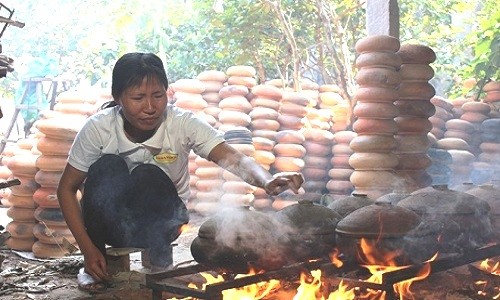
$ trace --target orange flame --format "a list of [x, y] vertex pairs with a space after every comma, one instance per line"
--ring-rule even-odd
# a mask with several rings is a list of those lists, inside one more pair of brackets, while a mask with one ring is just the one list
[[192, 227], [192, 226], [188, 224], [184, 224], [179, 228], [179, 232], [182, 233], [189, 231]]
[[[382, 284], [383, 274], [392, 271], [408, 268], [410, 266], [398, 266], [395, 260], [395, 258], [401, 255], [401, 251], [397, 250], [391, 251], [377, 251], [377, 241], [371, 242], [362, 238], [360, 242], [360, 249], [362, 253], [358, 255], [366, 262], [363, 266], [369, 270], [372, 276], [366, 280], [373, 283]], [[430, 262], [436, 259], [438, 254], [436, 253], [431, 259], [426, 262], [416, 276], [410, 279], [396, 283], [393, 287], [395, 292], [399, 295], [400, 299], [413, 299], [413, 296], [410, 290], [410, 287], [413, 282], [425, 279], [431, 272]], [[385, 299], [385, 292], [369, 290], [366, 293], [365, 297], [372, 299], [376, 297], [381, 299]]]
[[343, 266], [343, 262], [338, 258], [340, 254], [340, 251], [336, 248], [334, 248], [333, 252], [329, 254], [330, 259], [332, 263], [335, 267], [340, 268]]
[[[241, 287], [222, 291], [223, 299], [227, 299], [256, 300], [261, 299], [267, 296], [271, 291], [280, 287], [280, 281], [272, 279], [268, 281], [264, 281], [253, 284], [248, 285]], [[225, 280], [220, 274], [216, 277], [209, 273], [203, 272], [202, 271], [201, 276], [205, 279], [205, 283], [202, 284], [202, 290], [205, 290], [207, 285], [222, 282]], [[237, 278], [241, 278], [247, 276], [255, 275], [256, 273], [253, 269], [247, 274], [239, 274], [234, 277]], [[193, 284], [189, 284], [189, 288], [198, 288]]]
[[[478, 288], [478, 295], [485, 297], [489, 297], [489, 295], [496, 294], [490, 298], [493, 299], [500, 299], [500, 287], [494, 287], [492, 291], [488, 281], [480, 281], [476, 281], [475, 283]], [[495, 262], [490, 259], [486, 259], [480, 263], [480, 268], [486, 272], [496, 276], [500, 276], [500, 261]], [[487, 291], [488, 287], [490, 289]]]

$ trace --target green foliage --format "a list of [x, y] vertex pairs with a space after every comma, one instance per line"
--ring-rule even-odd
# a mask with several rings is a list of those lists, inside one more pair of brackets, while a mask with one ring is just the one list
[[[8, 28], [2, 39], [4, 53], [14, 58], [16, 68], [28, 58], [47, 54], [59, 60], [62, 77], [71, 79], [74, 85], [108, 85], [114, 61], [122, 54], [129, 51], [151, 51], [163, 57], [171, 81], [183, 78], [193, 78], [202, 71], [210, 69], [225, 70], [231, 65], [242, 64], [256, 66], [261, 81], [282, 77], [289, 81], [293, 75], [292, 49], [295, 45], [301, 64], [300, 75], [317, 82], [342, 84], [346, 94], [352, 93], [355, 55], [354, 43], [364, 36], [365, 11], [361, 0], [280, 0], [282, 15], [292, 31], [295, 44], [286, 36], [283, 25], [269, 0], [193, 0], [189, 1], [159, 0], [144, 1], [140, 0], [114, 1], [97, 0], [77, 1], [56, 0], [46, 1], [29, 0], [17, 1], [13, 0], [1, 2], [16, 10], [14, 18], [26, 23], [26, 28]], [[432, 65], [436, 72], [433, 82], [441, 95], [457, 95], [478, 92], [460, 89], [461, 80], [474, 76], [480, 83], [489, 78], [498, 79], [499, 15], [496, 0], [424, 0], [420, 1], [400, 0], [400, 38], [403, 43], [418, 43], [427, 45], [436, 51], [437, 59]], [[1, 82], [0, 90], [5, 94], [12, 94], [19, 76], [16, 70]], [[213, 10], [216, 3], [223, 6], [223, 10]], [[325, 15], [318, 14], [320, 7]]]

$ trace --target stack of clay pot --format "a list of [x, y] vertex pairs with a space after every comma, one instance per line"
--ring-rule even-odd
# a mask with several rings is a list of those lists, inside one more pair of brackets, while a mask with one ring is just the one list
[[199, 116], [203, 117], [210, 124], [215, 124], [215, 118], [209, 115], [208, 116], [203, 112], [208, 106], [207, 102], [202, 95], [205, 91], [205, 84], [201, 81], [197, 79], [180, 79], [175, 82], [171, 85], [174, 91], [175, 106], [179, 107], [193, 112]]
[[[208, 104], [201, 94], [205, 92], [205, 84], [197, 79], [179, 79], [170, 86], [174, 92], [174, 102], [176, 106], [190, 111], [203, 118], [210, 124], [215, 125], [216, 119], [210, 115], [205, 114], [204, 111], [208, 106]], [[191, 151], [189, 156], [190, 188], [191, 192], [188, 204], [189, 208], [193, 208], [191, 203], [195, 201], [197, 192], [196, 187], [194, 184], [198, 179], [195, 174], [197, 167], [195, 160], [197, 156]]]
[[220, 124], [218, 129], [224, 132], [241, 127], [246, 128], [250, 127], [251, 119], [249, 115], [252, 109], [252, 105], [247, 98], [250, 91], [246, 86], [240, 85], [226, 85], [219, 92], [221, 99], [218, 105], [221, 110], [219, 113], [218, 118]]
[[433, 96], [430, 101], [435, 107], [435, 113], [427, 119], [432, 123], [432, 128], [430, 132], [435, 138], [439, 140], [444, 137], [444, 134], [446, 130], [446, 122], [454, 117], [453, 113], [454, 105], [444, 98], [439, 96]]
[[481, 153], [479, 155], [476, 163], [474, 163], [474, 170], [471, 176], [472, 183], [478, 184], [487, 183], [491, 181], [496, 181], [500, 180], [500, 118], [491, 118], [482, 122], [481, 127], [481, 138], [482, 142], [480, 146]]
[[[303, 129], [311, 100], [308, 96], [299, 92], [289, 91], [284, 91], [282, 97], [281, 104], [279, 110], [280, 114], [278, 118], [280, 125], [280, 130], [275, 137], [276, 144], [274, 148], [275, 160], [272, 166], [275, 172], [301, 172], [305, 165], [304, 158], [306, 154], [306, 150], [304, 146], [305, 138], [303, 133]], [[296, 195], [285, 192], [274, 200], [273, 207], [277, 210], [294, 203], [298, 200]]]
[[[8, 167], [6, 165], [7, 160], [8, 162], [8, 157], [6, 158], [7, 153], [6, 149], [5, 149], [0, 161], [0, 181], [4, 181], [8, 180], [12, 177], [12, 173]], [[8, 196], [11, 194], [10, 188], [5, 188], [0, 190], [0, 204], [5, 207], [10, 207], [10, 204], [8, 200]]]
[[447, 150], [437, 148], [435, 143], [431, 145], [431, 146], [427, 152], [430, 158], [432, 163], [426, 170], [427, 174], [431, 177], [432, 185], [448, 185], [450, 181], [452, 171], [450, 166], [453, 162], [451, 155]]
[[329, 181], [328, 172], [331, 167], [330, 159], [332, 155], [331, 148], [333, 141], [333, 134], [331, 131], [331, 110], [327, 108], [323, 108], [309, 107], [306, 119], [306, 125], [303, 131], [304, 136], [306, 140], [303, 145], [306, 151], [304, 158], [305, 165], [302, 171], [305, 181], [303, 185], [307, 199], [318, 202], [326, 191], [326, 183]]
[[500, 81], [494, 81], [494, 80], [489, 82], [484, 85], [483, 90], [485, 93], [485, 95], [483, 99], [483, 102], [488, 103], [491, 107], [491, 117], [497, 118], [500, 117]]
[[[252, 88], [251, 93], [253, 97], [251, 103], [253, 108], [249, 115], [251, 118], [251, 126], [253, 144], [255, 148], [254, 159], [263, 167], [269, 171], [275, 160], [274, 149], [275, 143], [275, 137], [280, 127], [280, 123], [278, 122], [279, 112], [278, 112], [283, 90], [271, 84], [265, 84], [263, 85], [257, 85]], [[254, 200], [251, 205], [258, 210], [266, 210], [271, 209], [272, 200], [263, 189], [257, 188], [254, 193]]]
[[251, 66], [241, 65], [230, 66], [226, 71], [228, 77], [227, 82], [228, 85], [241, 85], [246, 87], [250, 89], [258, 84], [256, 77], [256, 72], [255, 68]]
[[[465, 135], [462, 139], [466, 140], [471, 147], [471, 150], [474, 155], [478, 156], [480, 152], [479, 146], [481, 143], [481, 125], [483, 121], [488, 119], [491, 109], [489, 105], [483, 102], [474, 101], [470, 101], [463, 104], [461, 108], [463, 112], [459, 119], [468, 122], [472, 125], [473, 129], [467, 132], [470, 136]], [[448, 127], [444, 137], [450, 136], [450, 130]]]
[[219, 92], [222, 88], [227, 80], [227, 76], [223, 71], [213, 70], [208, 70], [200, 73], [196, 78], [203, 83], [205, 88], [201, 95], [207, 103], [207, 107], [203, 109], [207, 116], [207, 120], [211, 120], [211, 124], [216, 128], [218, 128], [220, 124], [218, 120], [218, 116], [221, 110], [218, 105], [221, 99]]
[[195, 176], [191, 176], [191, 180], [196, 177], [196, 182], [192, 183], [195, 187], [196, 193], [196, 199], [192, 201], [188, 202], [189, 209], [205, 215], [210, 214], [216, 210], [219, 204], [218, 203], [223, 194], [222, 187], [223, 182], [222, 175], [223, 169], [215, 163], [198, 156], [194, 157], [194, 163], [197, 167], [194, 171]]
[[57, 95], [56, 99], [56, 103], [54, 107], [54, 112], [59, 112], [63, 114], [67, 114], [89, 116], [95, 113], [96, 109], [96, 104], [99, 97], [98, 91], [96, 89], [88, 88], [87, 89], [77, 90], [70, 90], [64, 91]]
[[436, 145], [437, 149], [443, 149], [448, 151], [452, 158], [452, 162], [450, 166], [451, 170], [451, 175], [449, 183], [450, 186], [454, 186], [459, 185], [465, 182], [470, 182], [470, 175], [475, 159], [475, 157], [470, 150], [472, 150], [468, 143], [464, 140], [460, 138], [444, 138], [437, 140]]
[[332, 168], [328, 172], [330, 180], [327, 183], [327, 188], [330, 194], [342, 196], [350, 195], [354, 189], [354, 187], [350, 180], [350, 177], [354, 170], [349, 163], [349, 158], [354, 152], [350, 145], [350, 144], [357, 135], [354, 131], [339, 131], [334, 133], [333, 138], [333, 145], [331, 149], [332, 156], [331, 161]]
[[329, 129], [334, 133], [340, 131], [345, 130], [350, 122], [350, 118], [351, 112], [349, 103], [343, 99], [339, 93], [340, 89], [337, 85], [330, 84], [328, 85], [321, 85], [319, 89], [319, 101], [318, 106], [322, 109], [326, 109], [330, 111], [330, 119], [332, 124]]
[[394, 103], [400, 112], [395, 119], [398, 129], [395, 137], [399, 145], [394, 151], [397, 155], [399, 163], [396, 167], [396, 173], [399, 177], [404, 179], [400, 191], [409, 193], [432, 184], [432, 180], [426, 170], [432, 163], [430, 158], [427, 154], [430, 144], [428, 134], [433, 127], [428, 118], [436, 112], [434, 106], [430, 101], [435, 94], [435, 88], [428, 82], [434, 75], [434, 71], [430, 65], [436, 58], [434, 51], [427, 46], [411, 44], [403, 44], [397, 54], [402, 58], [402, 64], [399, 73], [401, 77], [401, 83], [399, 87], [399, 99]]
[[33, 245], [32, 250], [35, 256], [40, 258], [61, 257], [67, 255], [70, 251], [64, 246], [65, 242], [74, 243], [76, 242], [68, 228], [60, 210], [57, 194], [57, 189], [61, 175], [65, 167], [70, 148], [77, 133], [81, 128], [85, 121], [84, 116], [78, 119], [73, 115], [61, 114], [45, 118], [40, 119], [34, 124], [40, 133], [36, 146], [40, 154], [36, 161], [36, 165], [38, 170], [35, 176], [35, 181], [39, 186], [33, 195], [33, 199], [37, 204], [37, 208], [35, 212], [35, 217], [38, 222], [34, 227], [33, 232], [38, 241]]
[[451, 114], [452, 114], [452, 118], [456, 118], [459, 119], [462, 115], [464, 113], [462, 109], [463, 104], [473, 101], [473, 99], [471, 98], [462, 97], [458, 97], [450, 101], [452, 105]]
[[[305, 140], [304, 146], [307, 144], [306, 153], [303, 159], [305, 163], [304, 167], [302, 171], [305, 181], [303, 185], [305, 192], [313, 198], [310, 200], [318, 200], [326, 190], [326, 186], [328, 179], [328, 172], [331, 167], [331, 149], [333, 142], [333, 133], [326, 129], [312, 127], [303, 129]], [[311, 150], [308, 153], [307, 149]]]
[[11, 236], [6, 243], [8, 247], [14, 250], [25, 251], [31, 251], [32, 247], [36, 240], [33, 234], [33, 229], [37, 222], [35, 218], [35, 210], [37, 206], [33, 199], [33, 195], [39, 186], [35, 180], [35, 175], [38, 170], [36, 166], [37, 155], [32, 152], [35, 141], [32, 137], [28, 139], [21, 139], [16, 142], [18, 148], [8, 160], [6, 164], [12, 174], [12, 179], [16, 178], [20, 180], [22, 184], [9, 187], [11, 192], [7, 199], [11, 206], [7, 211], [7, 215], [13, 220], [5, 227]]
[[356, 43], [355, 48], [358, 54], [356, 61], [358, 72], [355, 79], [359, 86], [354, 95], [356, 103], [352, 111], [357, 120], [353, 123], [353, 130], [359, 135], [352, 140], [356, 147], [351, 147], [354, 151], [348, 162], [354, 170], [350, 179], [355, 188], [354, 193], [366, 194], [370, 198], [374, 200], [385, 194], [392, 192], [397, 179], [394, 170], [398, 163], [398, 158], [393, 152], [397, 145], [394, 135], [397, 130], [397, 125], [394, 119], [398, 114], [398, 110], [394, 103], [398, 98], [397, 87], [401, 80], [397, 71], [401, 64], [401, 59], [396, 53], [400, 47], [400, 41], [394, 37], [383, 35], [376, 35], [362, 38]]
[[300, 82], [301, 93], [307, 96], [310, 100], [309, 106], [312, 107], [317, 107], [320, 100], [319, 95], [320, 91], [319, 90], [320, 86], [315, 82], [314, 82], [309, 79], [302, 79]]
[[[224, 170], [222, 174], [224, 181], [222, 188], [223, 194], [220, 199], [220, 203], [223, 207], [234, 206], [248, 206], [253, 202], [254, 198], [253, 194], [256, 188], [253, 186], [247, 183], [243, 179], [228, 171]], [[252, 139], [252, 134], [250, 130], [245, 128], [236, 128], [225, 132], [224, 136], [227, 142], [237, 150], [249, 157], [253, 158], [255, 150]]]
[[[275, 137], [276, 144], [274, 148], [276, 159], [272, 166], [275, 172], [301, 172], [305, 165], [304, 158], [306, 151], [304, 147], [305, 139], [304, 135], [301, 130], [285, 129], [278, 132]], [[279, 195], [274, 197], [274, 201], [271, 206], [276, 210], [280, 210], [289, 205], [296, 203], [300, 199], [296, 195], [289, 191], [285, 191]]]

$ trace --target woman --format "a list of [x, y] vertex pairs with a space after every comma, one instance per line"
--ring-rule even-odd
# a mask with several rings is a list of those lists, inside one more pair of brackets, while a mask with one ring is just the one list
[[[69, 154], [68, 162], [60, 180], [57, 194], [63, 215], [84, 256], [84, 271], [79, 278], [92, 280], [85, 287], [91, 289], [101, 288], [109, 278], [106, 267], [105, 243], [116, 247], [138, 247], [150, 249], [151, 264], [164, 267], [172, 263], [170, 243], [180, 235], [179, 228], [189, 220], [185, 204], [189, 197], [189, 182], [188, 159], [191, 150], [203, 157], [234, 173], [250, 184], [264, 189], [269, 195], [275, 195], [289, 188], [297, 193], [303, 181], [302, 175], [298, 173], [277, 174], [273, 176], [250, 158], [239, 152], [225, 142], [222, 134], [192, 113], [169, 104], [167, 95], [168, 81], [162, 61], [152, 53], [127, 53], [115, 63], [112, 78], [112, 95], [114, 100], [104, 109], [89, 118], [76, 137]], [[80, 206], [76, 195], [83, 183], [83, 194]]]

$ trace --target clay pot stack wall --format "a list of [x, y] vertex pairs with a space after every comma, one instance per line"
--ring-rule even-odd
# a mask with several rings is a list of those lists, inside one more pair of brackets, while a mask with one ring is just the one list
[[[206, 90], [205, 85], [200, 79], [180, 79], [170, 85], [174, 92], [173, 99], [176, 106], [188, 110], [205, 119], [210, 124], [215, 125], [216, 119], [211, 116], [204, 113], [204, 111], [209, 105], [202, 95]], [[197, 198], [197, 191], [195, 183], [198, 179], [195, 173], [197, 168], [195, 161], [197, 155], [191, 151], [189, 158], [190, 188], [191, 194], [187, 204], [188, 209], [192, 209]]]
[[202, 71], [196, 78], [203, 83], [205, 88], [201, 95], [207, 103], [207, 107], [203, 111], [207, 116], [207, 120], [214, 120], [211, 122], [209, 122], [213, 127], [218, 128], [220, 124], [218, 120], [218, 115], [221, 110], [218, 105], [221, 99], [219, 92], [224, 86], [224, 85], [227, 80], [227, 76], [224, 71], [212, 70]]
[[8, 160], [6, 164], [12, 174], [12, 179], [16, 178], [20, 180], [21, 184], [10, 187], [11, 192], [7, 199], [11, 206], [7, 211], [7, 215], [13, 220], [5, 226], [11, 237], [5, 242], [10, 249], [22, 251], [31, 251], [32, 247], [36, 240], [33, 234], [33, 229], [37, 222], [35, 216], [35, 212], [37, 205], [33, 199], [33, 195], [39, 186], [35, 180], [35, 175], [38, 170], [36, 166], [36, 160], [38, 156], [30, 150], [34, 147], [35, 141], [35, 138], [22, 139], [17, 142], [17, 148]]
[[[280, 128], [275, 137], [276, 144], [274, 148], [275, 162], [271, 165], [275, 172], [301, 172], [305, 166], [304, 158], [306, 154], [306, 148], [303, 146], [306, 139], [303, 133], [303, 128], [306, 122], [306, 117], [308, 113], [308, 109], [311, 104], [311, 98], [308, 96], [299, 92], [284, 91], [282, 96], [278, 120], [280, 124]], [[277, 210], [297, 202], [297, 196], [292, 193], [285, 192], [274, 200], [273, 204], [273, 208]]]
[[328, 172], [331, 167], [331, 149], [333, 142], [333, 133], [327, 129], [312, 127], [310, 128], [305, 128], [303, 132], [305, 139], [304, 145], [307, 145], [306, 151], [306, 155], [304, 157], [304, 167], [302, 171], [305, 180], [303, 187], [306, 193], [310, 195], [309, 200], [319, 200], [326, 190], [326, 186], [328, 179]]
[[[35, 181], [39, 186], [32, 196], [37, 205], [34, 215], [38, 222], [35, 226], [33, 232], [38, 241], [33, 245], [32, 250], [35, 256], [40, 258], [61, 257], [66, 255], [70, 252], [64, 245], [64, 241], [75, 244], [76, 242], [67, 226], [59, 206], [57, 195], [57, 188], [67, 161], [68, 154], [74, 139], [77, 133], [85, 122], [86, 116], [82, 115], [78, 117], [76, 115], [64, 113], [65, 114], [54, 115], [37, 120], [35, 126], [39, 131], [39, 137], [36, 144], [37, 148], [40, 153], [36, 161], [36, 165], [38, 170], [35, 176]], [[80, 199], [80, 192], [78, 196]]]
[[483, 90], [485, 93], [485, 95], [483, 99], [483, 102], [488, 103], [491, 107], [491, 114], [490, 112], [491, 117], [496, 118], [500, 117], [500, 81], [496, 81], [494, 80], [489, 82], [484, 85]]
[[87, 117], [95, 113], [97, 108], [96, 104], [100, 96], [99, 92], [95, 89], [87, 89], [83, 90], [70, 90], [64, 91], [59, 94], [56, 99], [56, 103], [53, 110], [56, 112], [59, 112], [63, 114], [82, 115]]
[[496, 181], [500, 180], [500, 118], [492, 118], [482, 122], [481, 127], [481, 134], [482, 142], [480, 145], [481, 152], [478, 157], [477, 161], [474, 165], [474, 170], [471, 176], [472, 182], [479, 184], [486, 183], [490, 181]]
[[452, 162], [450, 166], [451, 170], [451, 175], [449, 183], [450, 186], [454, 186], [462, 184], [464, 182], [470, 182], [470, 175], [475, 158], [474, 154], [470, 150], [472, 149], [467, 142], [460, 138], [443, 138], [438, 140], [436, 144], [437, 148], [447, 150], [452, 158]]
[[439, 139], [443, 138], [446, 130], [446, 122], [454, 117], [454, 105], [444, 98], [439, 96], [435, 96], [430, 99], [430, 102], [435, 106], [435, 111], [433, 115], [428, 118], [432, 124], [432, 128], [430, 132], [435, 138], [439, 140]]
[[[7, 180], [12, 177], [12, 173], [8, 167], [6, 166], [7, 160], [8, 162], [9, 157], [13, 155], [12, 151], [12, 147], [6, 147], [0, 158], [0, 180]], [[9, 207], [11, 206], [8, 200], [8, 196], [9, 196], [11, 192], [10, 188], [5, 188], [0, 190], [0, 201], [1, 205], [5, 207]]]
[[[305, 139], [304, 148], [306, 151], [304, 158], [305, 165], [302, 171], [305, 181], [303, 185], [306, 194], [304, 197], [313, 201], [319, 202], [322, 196], [326, 191], [326, 184], [328, 180], [328, 172], [331, 167], [330, 161], [331, 157], [331, 148], [333, 141], [333, 134], [331, 131], [331, 108], [323, 101], [326, 97], [325, 93], [319, 91], [320, 87], [316, 85], [302, 83], [303, 92], [310, 96], [311, 101], [307, 108], [307, 114], [305, 117], [305, 125], [303, 131]], [[332, 106], [338, 104], [335, 102]], [[324, 96], [322, 101], [321, 95]]]
[[399, 40], [393, 37], [382, 35], [375, 35], [361, 39], [356, 43], [355, 48], [358, 55], [356, 59], [356, 66], [358, 70], [356, 81], [359, 86], [354, 95], [356, 103], [353, 109], [353, 115], [357, 118], [353, 125], [353, 131], [358, 134], [351, 143], [355, 142], [357, 146], [350, 158], [349, 163], [354, 169], [350, 179], [355, 188], [354, 193], [367, 194], [370, 199], [376, 199], [382, 195], [392, 192], [398, 181], [393, 169], [398, 165], [398, 158], [393, 152], [397, 145], [394, 135], [397, 130], [397, 125], [394, 119], [398, 113], [398, 109], [394, 106], [394, 101], [398, 100], [398, 92], [396, 88], [401, 81], [397, 71], [401, 64], [401, 59], [396, 53], [400, 47]]
[[331, 124], [330, 130], [334, 133], [338, 131], [346, 130], [347, 127], [350, 122], [349, 116], [351, 112], [350, 105], [348, 101], [344, 100], [340, 94], [339, 95], [340, 89], [337, 85], [330, 84], [326, 85], [321, 85], [319, 89], [319, 103], [318, 105], [320, 109], [325, 109], [330, 110], [331, 120], [332, 126]]
[[397, 188], [401, 191], [408, 193], [432, 184], [432, 180], [426, 170], [432, 163], [430, 158], [427, 154], [430, 144], [428, 134], [432, 129], [432, 123], [427, 119], [434, 114], [435, 110], [430, 100], [435, 94], [435, 88], [428, 82], [434, 75], [434, 71], [430, 65], [436, 58], [434, 51], [427, 46], [411, 44], [403, 44], [397, 53], [401, 57], [402, 63], [399, 72], [401, 82], [398, 89], [399, 97], [395, 104], [399, 111], [395, 120], [398, 128], [395, 137], [399, 145], [395, 150], [398, 160], [396, 168], [396, 174], [403, 179], [402, 186]]
[[[222, 174], [224, 181], [222, 188], [223, 194], [220, 199], [220, 203], [223, 207], [234, 206], [250, 206], [254, 199], [255, 198], [253, 194], [256, 188], [253, 186], [247, 183], [243, 179], [228, 171], [224, 170]], [[225, 136], [227, 143], [250, 158], [253, 158], [255, 151], [252, 140], [252, 134], [250, 130], [246, 129], [235, 129], [233, 130], [226, 131]]]
[[354, 187], [350, 180], [350, 177], [354, 170], [349, 163], [349, 158], [354, 152], [350, 145], [351, 141], [358, 135], [352, 131], [338, 131], [333, 134], [333, 144], [331, 150], [332, 155], [331, 160], [332, 168], [327, 172], [330, 179], [327, 183], [327, 188], [330, 194], [342, 196], [350, 195], [354, 189]]
[[[281, 125], [278, 120], [279, 112], [278, 112], [283, 92], [282, 89], [270, 84], [261, 84], [253, 87], [251, 91], [252, 97], [251, 103], [252, 105], [252, 110], [249, 114], [251, 118], [251, 127], [253, 144], [255, 148], [254, 159], [267, 170], [270, 170], [272, 165], [275, 161], [276, 157], [274, 153], [275, 137]], [[270, 210], [272, 205], [272, 200], [263, 189], [257, 188], [254, 192], [254, 198], [252, 205], [255, 209], [262, 210]]]
[[[477, 157], [480, 153], [479, 145], [481, 144], [481, 126], [482, 122], [488, 119], [491, 109], [489, 105], [483, 102], [471, 101], [463, 104], [461, 109], [464, 113], [460, 116], [460, 120], [468, 122], [472, 125], [472, 129], [467, 128], [464, 136], [464, 140], [466, 140], [471, 147], [471, 150]], [[450, 130], [448, 127], [444, 137], [450, 136]]]

